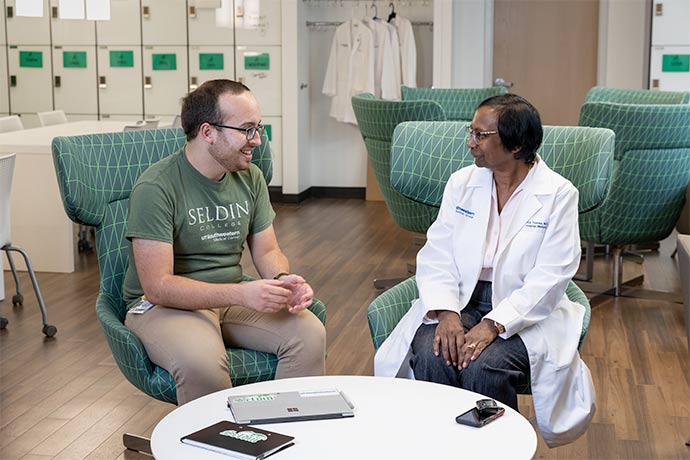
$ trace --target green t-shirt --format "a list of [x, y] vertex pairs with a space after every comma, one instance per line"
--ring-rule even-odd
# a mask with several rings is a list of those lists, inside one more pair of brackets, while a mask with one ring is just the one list
[[128, 304], [140, 298], [143, 293], [134, 263], [131, 238], [140, 238], [172, 243], [174, 252], [174, 274], [210, 283], [233, 283], [242, 280], [241, 256], [248, 235], [263, 231], [272, 224], [275, 214], [270, 203], [267, 186], [259, 168], [252, 164], [248, 170], [228, 173], [219, 181], [213, 181], [204, 176], [189, 163], [183, 149], [153, 165], [143, 173], [133, 188], [130, 198], [128, 224], [126, 235], [129, 242], [129, 263], [125, 277], [123, 291], [124, 301]]

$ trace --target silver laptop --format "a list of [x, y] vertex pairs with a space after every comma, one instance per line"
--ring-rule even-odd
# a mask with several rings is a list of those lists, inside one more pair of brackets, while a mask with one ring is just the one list
[[334, 389], [299, 391], [245, 395], [234, 395], [228, 397], [228, 404], [236, 423], [245, 424], [278, 423], [283, 422], [326, 419], [350, 417], [354, 417], [353, 406], [340, 390]]

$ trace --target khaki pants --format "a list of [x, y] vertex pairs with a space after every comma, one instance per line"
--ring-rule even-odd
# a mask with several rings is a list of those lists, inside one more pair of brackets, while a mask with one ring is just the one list
[[125, 323], [142, 341], [151, 361], [170, 372], [177, 384], [177, 400], [179, 405], [213, 392], [231, 387], [226, 347], [245, 348], [275, 354], [279, 359], [275, 378], [323, 375], [325, 371], [325, 328], [316, 316], [308, 310], [293, 315], [285, 310], [275, 313], [263, 313], [247, 308], [238, 306], [192, 311], [157, 306], [143, 314], [127, 314]]

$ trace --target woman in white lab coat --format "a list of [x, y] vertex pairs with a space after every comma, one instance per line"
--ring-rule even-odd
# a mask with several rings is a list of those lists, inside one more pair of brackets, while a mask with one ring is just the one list
[[516, 95], [506, 94], [487, 99], [479, 107], [470, 126], [468, 145], [476, 163], [453, 174], [446, 186], [438, 218], [427, 233], [427, 242], [417, 257], [417, 281], [420, 297], [376, 353], [375, 370], [377, 375], [392, 376], [414, 373], [414, 378], [448, 384], [483, 394], [517, 409], [517, 387], [531, 383], [536, 416], [543, 438], [551, 447], [572, 441], [584, 433], [594, 413], [594, 391], [589, 371], [577, 351], [585, 308], [566, 298], [565, 288], [579, 266], [578, 192], [571, 183], [550, 169], [536, 154], [543, 137], [539, 113], [528, 101]]

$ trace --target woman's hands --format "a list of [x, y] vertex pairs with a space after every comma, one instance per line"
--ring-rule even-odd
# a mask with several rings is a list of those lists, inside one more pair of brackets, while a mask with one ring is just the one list
[[487, 321], [481, 321], [465, 334], [459, 313], [444, 310], [436, 312], [439, 322], [437, 326], [433, 344], [435, 356], [442, 355], [447, 365], [452, 365], [460, 369], [467, 368], [470, 362], [479, 357], [482, 352], [497, 336], [497, 330]]
[[461, 365], [457, 368], [467, 368], [470, 362], [478, 358], [485, 348], [494, 341], [498, 334], [496, 328], [492, 325], [490, 321], [482, 320], [471, 329], [465, 336], [465, 342], [463, 359]]
[[459, 362], [463, 362], [464, 358], [465, 333], [459, 314], [453, 311], [437, 311], [437, 317], [439, 321], [436, 330], [433, 344], [435, 356], [442, 355], [447, 365], [457, 366]]

